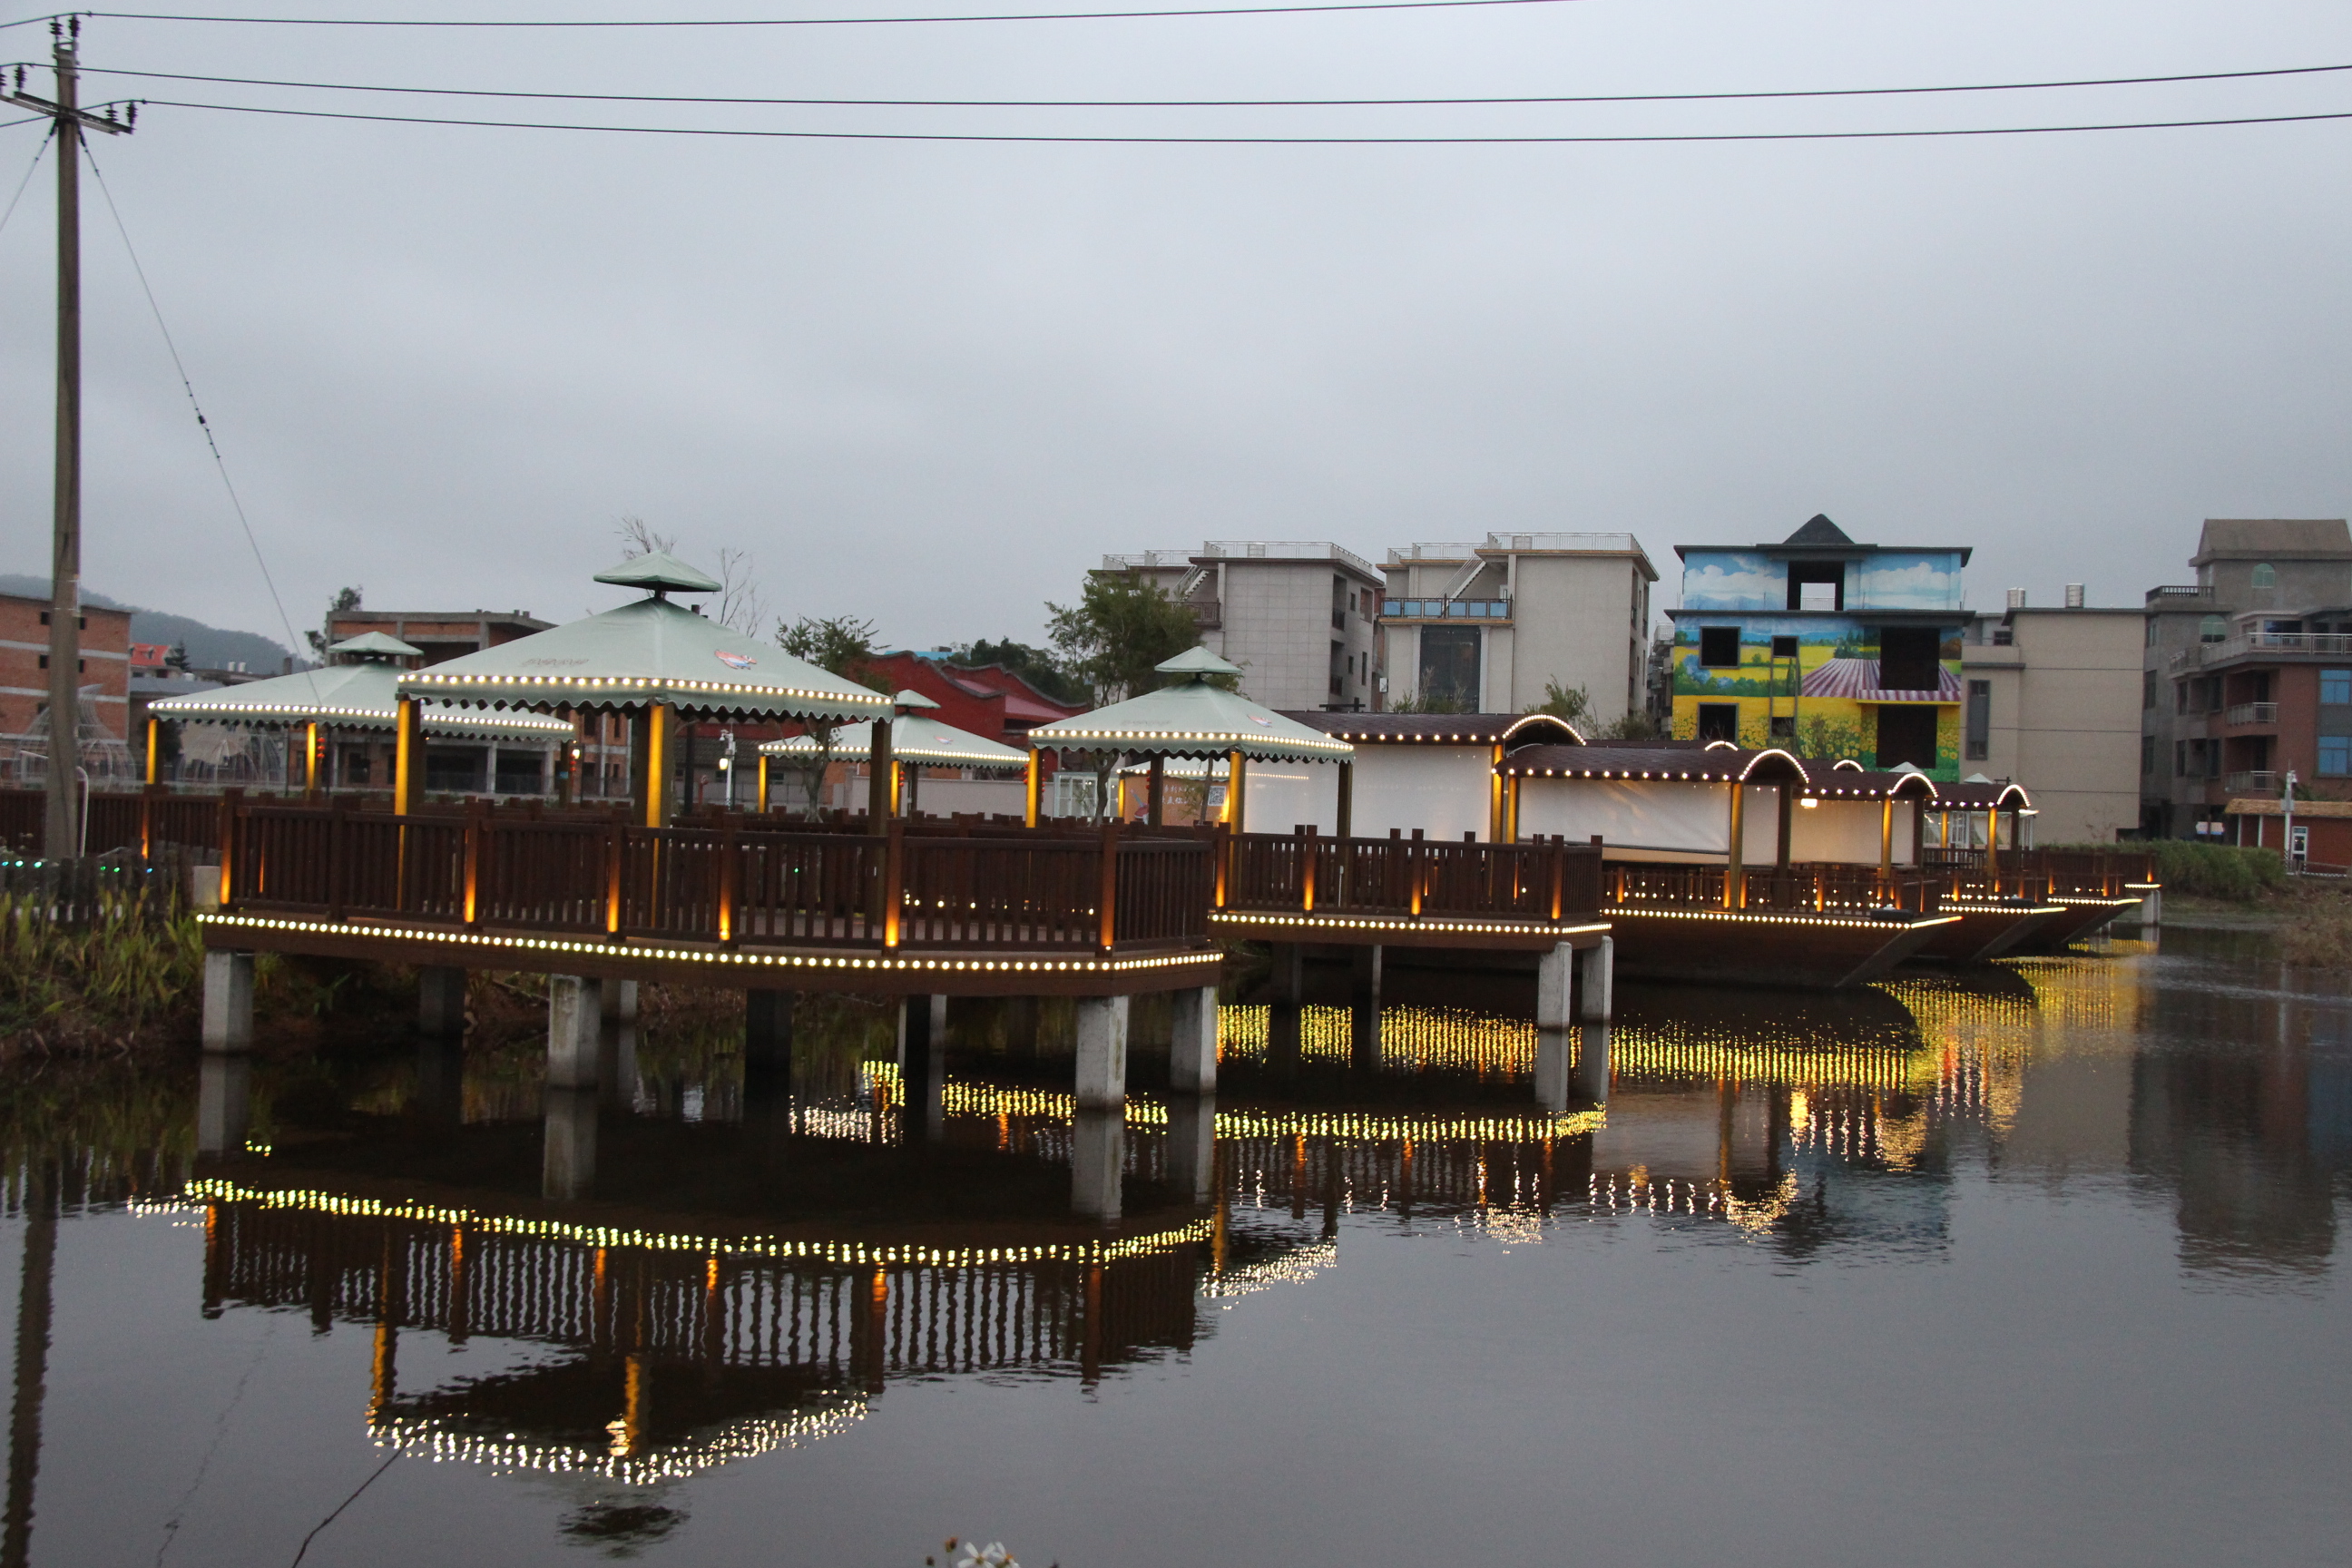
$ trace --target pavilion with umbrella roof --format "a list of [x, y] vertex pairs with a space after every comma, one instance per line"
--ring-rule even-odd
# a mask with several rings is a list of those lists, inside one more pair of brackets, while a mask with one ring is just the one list
[[620, 714], [630, 720], [632, 765], [644, 822], [653, 826], [667, 825], [671, 727], [682, 721], [794, 720], [815, 722], [875, 721], [884, 732], [880, 744], [887, 756], [890, 699], [672, 602], [669, 595], [718, 593], [722, 584], [665, 552], [652, 552], [596, 574], [599, 583], [645, 590], [646, 596], [611, 610], [405, 675], [400, 684], [402, 747], [394, 808], [404, 812], [414, 785], [407, 763], [414, 727], [425, 715], [467, 710]]
[[1178, 678], [1171, 684], [1118, 703], [1031, 730], [1026, 819], [1037, 822], [1041, 783], [1040, 752], [1051, 750], [1144, 756], [1150, 760], [1147, 819], [1152, 826], [1162, 824], [1165, 762], [1167, 757], [1225, 758], [1229, 763], [1225, 822], [1237, 833], [1244, 829], [1243, 798], [1248, 761], [1352, 763], [1354, 746], [1297, 722], [1214, 683], [1216, 677], [1239, 677], [1244, 671], [1199, 646], [1156, 666], [1158, 672]]
[[[885, 755], [890, 773], [887, 799], [895, 815], [901, 795], [899, 775], [908, 763], [916, 768], [914, 787], [906, 794], [906, 809], [910, 815], [916, 808], [922, 766], [970, 767], [1015, 771], [1027, 767], [1030, 753], [942, 722], [919, 710], [938, 709], [939, 702], [909, 688], [898, 691], [890, 699], [895, 715], [888, 724]], [[768, 768], [772, 759], [804, 763], [824, 761], [872, 762], [875, 725], [870, 721], [843, 727], [833, 733], [829, 745], [809, 733], [768, 742], [760, 747], [759, 803], [763, 811], [768, 798]]]
[[[423, 657], [419, 648], [382, 633], [371, 632], [331, 645], [326, 651], [331, 662], [319, 668], [156, 701], [148, 706], [147, 783], [160, 783], [159, 724], [165, 721], [305, 731], [304, 788], [311, 794], [320, 786], [321, 742], [340, 731], [390, 731], [397, 728], [400, 707], [398, 687], [406, 671], [403, 660]], [[427, 716], [422, 726], [425, 740], [518, 743], [543, 750], [561, 743], [572, 732], [570, 723], [537, 714], [452, 711]], [[488, 781], [495, 787], [495, 762]]]

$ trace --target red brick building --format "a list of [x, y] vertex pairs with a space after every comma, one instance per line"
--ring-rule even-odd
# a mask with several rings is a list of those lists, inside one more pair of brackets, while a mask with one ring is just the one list
[[[36, 717], [47, 708], [49, 610], [47, 600], [0, 594], [0, 749], [13, 750], [12, 741], [30, 733]], [[86, 606], [81, 616], [79, 679], [85, 721], [95, 721], [118, 742], [127, 739], [131, 616], [129, 611]]]

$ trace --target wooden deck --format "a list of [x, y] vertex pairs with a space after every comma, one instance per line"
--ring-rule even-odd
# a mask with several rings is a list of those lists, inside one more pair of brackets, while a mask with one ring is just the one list
[[1600, 849], [1554, 839], [1501, 845], [1412, 837], [1338, 838], [1308, 831], [1291, 835], [1243, 834], [1221, 841], [1223, 876], [1212, 921], [1216, 934], [1230, 939], [1329, 945], [1452, 948], [1541, 952], [1559, 946], [1591, 947], [1609, 933], [1609, 923], [1596, 914], [1602, 892]]

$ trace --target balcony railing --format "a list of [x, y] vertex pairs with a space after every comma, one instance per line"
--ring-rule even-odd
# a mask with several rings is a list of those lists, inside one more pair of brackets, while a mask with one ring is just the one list
[[2209, 587], [2194, 584], [2170, 584], [2153, 587], [2147, 592], [2146, 602], [2150, 605], [2168, 600], [2210, 600], [2214, 592]]
[[2252, 725], [2275, 725], [2279, 719], [2279, 705], [2274, 702], [2250, 702], [2231, 705], [2225, 711], [2225, 722], [2231, 726]]
[[2226, 792], [2234, 795], [2254, 794], [2259, 795], [2277, 794], [2281, 784], [2281, 774], [2273, 771], [2250, 771], [2231, 773], [2224, 775], [2222, 782]]
[[1486, 620], [1508, 620], [1512, 618], [1512, 605], [1509, 600], [1480, 600], [1429, 598], [1387, 599], [1382, 605], [1383, 618], [1463, 618]]
[[2198, 650], [2198, 660], [2203, 666], [2252, 657], [2352, 658], [2352, 633], [2253, 632], [2234, 635], [2220, 641], [2202, 644]]

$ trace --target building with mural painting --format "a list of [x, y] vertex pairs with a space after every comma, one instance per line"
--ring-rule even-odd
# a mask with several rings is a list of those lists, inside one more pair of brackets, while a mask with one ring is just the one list
[[1817, 515], [1780, 543], [1677, 546], [1684, 566], [1682, 602], [1672, 617], [1672, 724], [1677, 739], [1727, 739], [1747, 746], [1784, 745], [1807, 756], [1847, 757], [1884, 769], [1908, 763], [1942, 780], [1960, 777], [1963, 638], [1962, 574], [1971, 551], [1958, 546], [1890, 546], [1856, 542], [1826, 516]]

